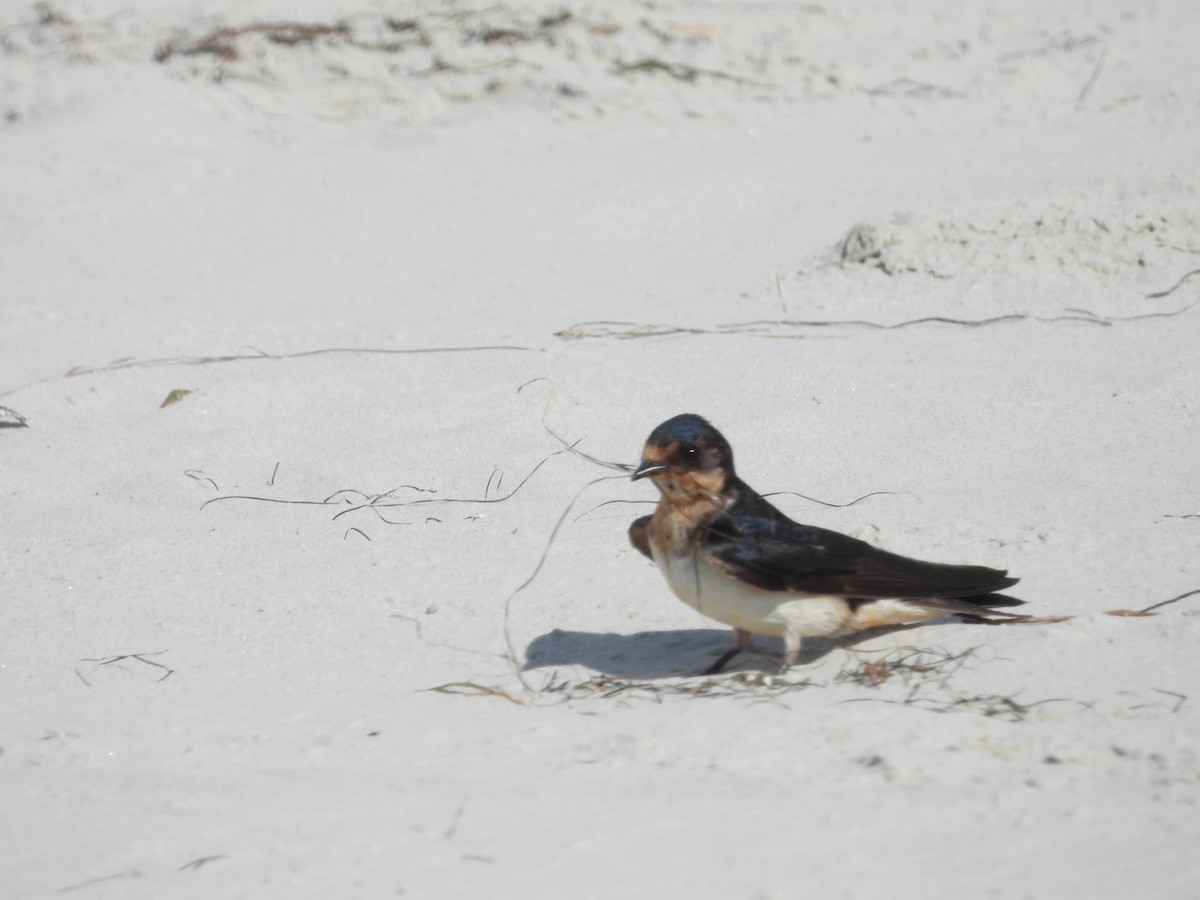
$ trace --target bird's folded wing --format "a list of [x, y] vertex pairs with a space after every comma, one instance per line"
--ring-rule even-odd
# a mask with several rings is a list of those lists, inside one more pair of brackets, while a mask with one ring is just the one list
[[989, 593], [1017, 583], [1003, 571], [977, 566], [942, 565], [898, 556], [836, 532], [795, 523], [772, 508], [767, 514], [729, 512], [717, 517], [706, 530], [700, 548], [724, 572], [744, 582], [766, 590], [834, 594], [860, 599], [961, 597]]
[[653, 516], [647, 515], [636, 520], [631, 524], [628, 533], [631, 544], [645, 556], [653, 561], [653, 556], [650, 548], [649, 537], [649, 525]]

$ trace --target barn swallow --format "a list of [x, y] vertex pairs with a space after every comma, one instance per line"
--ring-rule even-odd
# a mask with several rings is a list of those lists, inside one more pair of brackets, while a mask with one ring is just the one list
[[783, 669], [797, 663], [802, 637], [837, 637], [872, 628], [919, 623], [950, 615], [976, 622], [1023, 618], [996, 608], [1023, 605], [1024, 601], [995, 592], [1018, 583], [1007, 572], [981, 566], [947, 565], [902, 557], [840, 533], [794, 522], [736, 476], [730, 443], [708, 422], [696, 414], [683, 414], [665, 421], [650, 434], [632, 479], [649, 478], [662, 494], [654, 514], [637, 519], [629, 529], [631, 544], [658, 566], [675, 595], [702, 614], [734, 627], [735, 643], [704, 674], [719, 672], [735, 655], [749, 649], [752, 633], [784, 638]]

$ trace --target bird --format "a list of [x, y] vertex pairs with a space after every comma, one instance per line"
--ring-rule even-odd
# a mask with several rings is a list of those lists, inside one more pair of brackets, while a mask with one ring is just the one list
[[783, 672], [797, 663], [803, 637], [837, 638], [874, 628], [912, 625], [951, 615], [966, 621], [992, 623], [1026, 618], [1000, 609], [1022, 605], [1026, 602], [998, 592], [1019, 582], [1005, 571], [982, 566], [941, 564], [905, 557], [837, 532], [795, 522], [741, 480], [735, 469], [732, 448], [723, 435], [703, 417], [689, 413], [670, 418], [651, 431], [631, 479], [649, 479], [661, 494], [653, 514], [634, 520], [628, 531], [632, 545], [657, 565], [675, 595], [705, 616], [733, 627], [735, 643], [702, 674], [717, 674], [737, 655], [751, 649], [752, 634], [784, 638]]

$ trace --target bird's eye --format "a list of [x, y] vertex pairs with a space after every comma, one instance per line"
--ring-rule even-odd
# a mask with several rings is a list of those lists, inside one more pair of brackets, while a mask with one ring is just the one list
[[700, 449], [693, 445], [689, 445], [682, 448], [681, 449], [682, 456], [689, 462], [694, 462], [700, 458]]

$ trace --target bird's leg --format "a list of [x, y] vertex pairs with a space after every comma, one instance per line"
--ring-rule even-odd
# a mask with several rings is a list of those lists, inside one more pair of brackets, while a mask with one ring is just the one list
[[749, 649], [751, 644], [751, 633], [741, 629], [735, 629], [735, 638], [734, 645], [724, 653], [708, 668], [701, 674], [710, 675], [719, 673], [729, 661], [739, 654]]
[[801, 635], [790, 629], [786, 629], [784, 637], [785, 651], [781, 665], [781, 674], [786, 672], [794, 665], [798, 662], [801, 643]]

